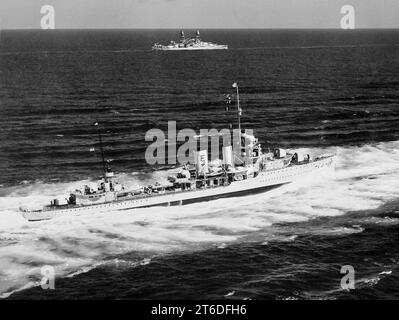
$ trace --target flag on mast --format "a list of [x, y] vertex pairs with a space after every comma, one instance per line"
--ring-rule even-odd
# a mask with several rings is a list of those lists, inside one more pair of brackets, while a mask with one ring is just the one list
[[233, 88], [237, 88], [237, 82], [234, 82], [232, 85]]
[[231, 96], [228, 94], [227, 93], [225, 100], [226, 107], [225, 108], [226, 111], [229, 111], [229, 107], [231, 103]]

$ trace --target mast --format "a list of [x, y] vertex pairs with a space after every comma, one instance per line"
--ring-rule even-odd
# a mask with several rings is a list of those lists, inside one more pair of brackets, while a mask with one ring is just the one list
[[242, 110], [240, 106], [239, 91], [239, 87], [237, 82], [234, 82], [232, 86], [232, 87], [236, 89], [237, 108], [237, 115], [239, 135], [238, 134], [239, 146], [239, 157], [240, 161], [242, 161], [241, 159], [242, 153], [241, 134], [241, 120]]
[[237, 112], [238, 124], [238, 128], [241, 135], [241, 119], [242, 109], [240, 107], [239, 92], [239, 88], [237, 82], [236, 82], [231, 86], [234, 88], [236, 88], [236, 92], [237, 106]]
[[102, 163], [104, 175], [105, 178], [106, 171], [106, 167], [104, 153], [103, 147], [102, 138], [100, 130], [98, 123], [97, 121], [95, 124], [94, 122], [94, 126], [98, 127], [97, 128], [98, 135], [100, 146], [101, 155], [102, 159]]

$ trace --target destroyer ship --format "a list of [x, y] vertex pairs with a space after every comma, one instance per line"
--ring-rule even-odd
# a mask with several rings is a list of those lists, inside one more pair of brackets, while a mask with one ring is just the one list
[[336, 155], [321, 155], [314, 158], [309, 154], [305, 155], [295, 151], [289, 152], [280, 148], [263, 152], [261, 145], [256, 137], [247, 131], [241, 129], [240, 118], [242, 110], [239, 104], [239, 97], [238, 86], [235, 82], [237, 104], [238, 131], [240, 135], [238, 152], [234, 152], [232, 146], [223, 146], [222, 151], [223, 159], [216, 164], [208, 163], [208, 149], [194, 151], [194, 163], [185, 165], [175, 170], [165, 181], [134, 188], [129, 188], [119, 183], [114, 175], [109, 164], [105, 159], [100, 130], [97, 124], [103, 168], [103, 176], [95, 186], [86, 185], [72, 192], [63, 204], [59, 199], [52, 200], [50, 204], [38, 210], [32, 210], [24, 207], [20, 207], [23, 217], [29, 221], [47, 220], [59, 216], [77, 214], [87, 212], [105, 212], [157, 206], [166, 206], [181, 205], [229, 197], [234, 197], [268, 191], [304, 178], [308, 176], [323, 177], [322, 173], [329, 174], [335, 170]]
[[154, 50], [168, 51], [177, 50], [207, 50], [228, 49], [228, 45], [223, 45], [215, 44], [211, 42], [205, 42], [201, 40], [199, 30], [196, 31], [196, 36], [191, 38], [185, 38], [184, 32], [185, 31], [181, 30], [180, 35], [180, 42], [176, 43], [175, 41], [171, 41], [169, 45], [164, 45], [157, 43], [154, 44], [152, 48]]

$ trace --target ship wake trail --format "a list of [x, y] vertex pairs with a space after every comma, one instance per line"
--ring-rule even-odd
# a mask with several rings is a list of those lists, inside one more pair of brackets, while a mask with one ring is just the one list
[[[63, 192], [88, 181], [68, 183], [46, 184], [39, 182], [0, 189], [0, 293], [4, 296], [13, 291], [32, 285], [38, 285], [41, 279], [40, 268], [44, 265], [51, 265], [55, 267], [57, 277], [71, 275], [86, 271], [101, 264], [112, 264], [116, 256], [130, 251], [133, 265], [140, 265], [154, 256], [174, 252], [206, 249], [215, 246], [223, 248], [230, 243], [242, 241], [252, 241], [261, 235], [263, 241], [277, 239], [271, 230], [276, 223], [306, 221], [315, 217], [342, 215], [350, 211], [374, 209], [398, 196], [399, 182], [397, 178], [399, 170], [399, 140], [370, 145], [304, 150], [313, 153], [338, 153], [336, 177], [317, 182], [304, 181], [282, 187], [267, 193], [237, 198], [225, 199], [179, 207], [136, 209], [123, 211], [65, 216], [51, 220], [33, 223], [26, 222], [17, 211], [21, 203], [40, 206], [56, 196], [63, 196]], [[122, 174], [119, 178], [126, 184], [144, 184], [167, 176], [167, 172], [161, 171], [144, 178], [138, 174]]]

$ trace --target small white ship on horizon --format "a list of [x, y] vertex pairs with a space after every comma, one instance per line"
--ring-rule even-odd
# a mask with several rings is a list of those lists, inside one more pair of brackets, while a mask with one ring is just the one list
[[192, 38], [185, 38], [184, 32], [185, 31], [181, 30], [180, 35], [180, 42], [176, 43], [175, 41], [171, 41], [169, 45], [164, 45], [157, 43], [154, 44], [152, 48], [154, 50], [166, 51], [191, 50], [220, 50], [220, 49], [224, 50], [228, 49], [228, 45], [221, 45], [210, 42], [205, 42], [201, 40], [199, 30], [196, 31], [196, 36]]
[[181, 205], [221, 198], [234, 197], [263, 192], [312, 176], [322, 179], [324, 173], [329, 174], [335, 170], [336, 155], [323, 155], [313, 158], [310, 154], [305, 155], [298, 152], [288, 152], [284, 149], [278, 148], [264, 153], [258, 139], [253, 135], [241, 130], [240, 120], [241, 110], [239, 103], [238, 84], [233, 84], [237, 91], [237, 108], [238, 126], [240, 135], [238, 152], [234, 152], [232, 146], [222, 146], [223, 159], [217, 163], [208, 163], [208, 149], [195, 151], [193, 164], [187, 164], [177, 169], [173, 174], [169, 175], [166, 182], [157, 182], [153, 184], [134, 188], [128, 188], [120, 184], [116, 179], [108, 163], [105, 161], [100, 131], [97, 123], [104, 175], [95, 186], [86, 185], [72, 192], [65, 203], [57, 199], [53, 200], [50, 204], [38, 210], [34, 210], [21, 206], [20, 210], [27, 221], [47, 220], [59, 216], [87, 212], [105, 212], [157, 206], [164, 206]]

